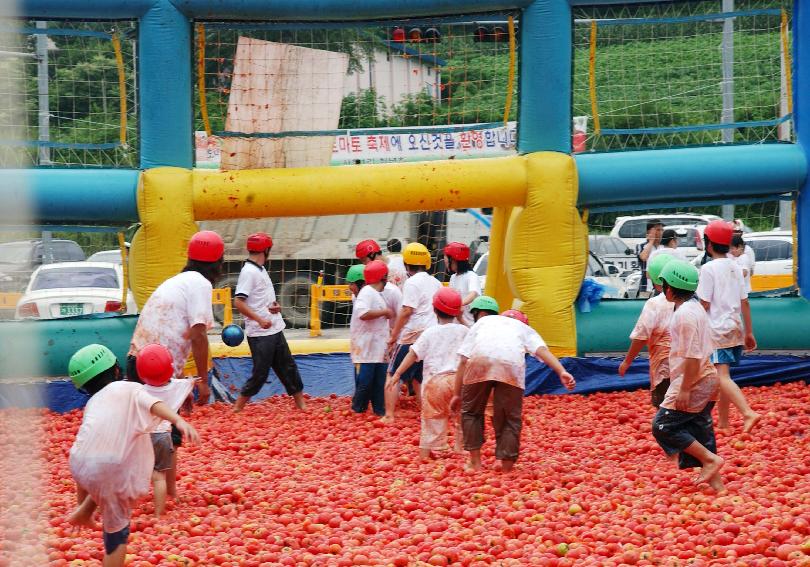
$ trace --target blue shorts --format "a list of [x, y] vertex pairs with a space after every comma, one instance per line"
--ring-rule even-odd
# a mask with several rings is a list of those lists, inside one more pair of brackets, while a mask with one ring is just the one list
[[130, 527], [128, 526], [119, 531], [113, 533], [103, 532], [103, 541], [106, 555], [112, 555], [120, 545], [124, 545], [128, 542], [128, 538], [130, 534]]
[[715, 350], [711, 357], [711, 362], [714, 364], [727, 364], [730, 366], [736, 366], [739, 364], [743, 350], [743, 345], [733, 347], [725, 348]]
[[[393, 374], [400, 365], [410, 350], [411, 345], [397, 344], [394, 349], [388, 368], [388, 373]], [[422, 361], [418, 361], [411, 366], [400, 378], [403, 383], [409, 384], [414, 380], [420, 383], [422, 382], [422, 375], [423, 365]]]

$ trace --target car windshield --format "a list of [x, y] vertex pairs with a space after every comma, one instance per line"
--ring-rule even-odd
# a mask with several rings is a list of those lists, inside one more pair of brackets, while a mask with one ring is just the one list
[[751, 239], [745, 241], [754, 250], [756, 261], [764, 261], [785, 260], [793, 258], [792, 243], [787, 241], [774, 239]]
[[16, 243], [10, 243], [0, 244], [0, 263], [5, 264], [14, 264], [27, 263], [31, 260], [32, 244], [27, 242], [20, 242]]
[[676, 231], [678, 235], [678, 246], [683, 247], [696, 247], [696, 236], [697, 230], [689, 228], [680, 228]]
[[64, 267], [42, 270], [38, 273], [31, 286], [32, 291], [48, 289], [83, 288], [98, 288], [115, 289], [120, 288], [116, 272], [113, 268], [91, 267]]
[[88, 261], [107, 262], [121, 264], [122, 260], [121, 256], [121, 252], [117, 250], [112, 250], [108, 251], [96, 252], [88, 258]]
[[477, 264], [475, 271], [479, 276], [483, 276], [487, 274], [488, 255], [483, 255], [480, 259]]

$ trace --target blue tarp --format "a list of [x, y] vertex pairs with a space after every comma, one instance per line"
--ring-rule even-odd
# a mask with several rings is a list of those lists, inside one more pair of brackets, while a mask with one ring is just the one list
[[[573, 393], [587, 394], [599, 391], [632, 390], [649, 387], [647, 359], [637, 359], [623, 379], [617, 375], [620, 358], [585, 357], [563, 359], [563, 365], [577, 378], [577, 387]], [[347, 354], [296, 355], [296, 359], [305, 387], [305, 392], [315, 397], [333, 394], [349, 397], [354, 391], [353, 367]], [[47, 407], [54, 411], [64, 412], [81, 407], [86, 403], [87, 397], [77, 392], [69, 381], [56, 380], [16, 384], [0, 383], [0, 407]], [[810, 357], [779, 355], [757, 355], [745, 357], [740, 366], [732, 369], [732, 376], [741, 386], [756, 386], [800, 380], [810, 383]], [[249, 376], [252, 366], [250, 358], [223, 358], [214, 360], [216, 373], [226, 392], [234, 398]], [[527, 360], [526, 394], [567, 394], [554, 373], [532, 358]], [[284, 389], [271, 372], [271, 378], [254, 399], [260, 399], [284, 393]]]

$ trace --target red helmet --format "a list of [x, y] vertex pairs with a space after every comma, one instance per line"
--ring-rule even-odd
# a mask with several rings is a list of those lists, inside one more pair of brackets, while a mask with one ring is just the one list
[[731, 224], [725, 221], [720, 220], [710, 221], [706, 227], [704, 233], [710, 242], [716, 244], [730, 246], [733, 235], [733, 228]]
[[365, 258], [371, 254], [381, 252], [381, 248], [376, 241], [369, 239], [359, 242], [356, 246], [356, 256], [359, 260]]
[[517, 320], [527, 325], [529, 324], [527, 315], [521, 311], [513, 309], [510, 309], [505, 311], [501, 314], [502, 316], [512, 318]]
[[224, 249], [224, 244], [222, 239], [216, 232], [207, 230], [195, 233], [190, 240], [188, 246], [188, 259], [203, 262], [215, 262], [219, 260], [223, 257]]
[[470, 257], [470, 247], [460, 242], [449, 242], [444, 249], [444, 254], [450, 258], [459, 261], [467, 261]]
[[169, 351], [165, 346], [158, 344], [149, 344], [139, 351], [136, 358], [136, 369], [139, 379], [146, 384], [153, 386], [162, 386], [169, 382], [174, 372], [172, 357]]
[[447, 287], [443, 287], [437, 291], [433, 298], [433, 304], [434, 308], [443, 313], [450, 316], [457, 316], [461, 313], [462, 303], [462, 299], [460, 293], [454, 289]]
[[271, 237], [265, 233], [260, 232], [252, 234], [247, 237], [247, 250], [250, 252], [263, 252], [273, 247], [273, 242]]
[[363, 279], [368, 284], [373, 284], [379, 282], [388, 275], [388, 266], [383, 262], [378, 260], [374, 260], [365, 265], [363, 272]]

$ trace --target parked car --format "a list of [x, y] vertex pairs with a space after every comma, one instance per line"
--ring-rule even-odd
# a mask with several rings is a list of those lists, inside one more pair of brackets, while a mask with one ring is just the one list
[[603, 261], [614, 264], [622, 271], [632, 270], [638, 267], [638, 260], [632, 248], [628, 247], [626, 243], [620, 238], [608, 235], [589, 235], [588, 239], [589, 243], [589, 250]]
[[56, 262], [73, 262], [85, 260], [85, 255], [83, 250], [76, 242], [69, 240], [51, 239], [48, 252], [42, 240], [30, 240], [9, 242], [0, 244], [0, 292], [21, 292], [25, 289], [34, 270], [41, 265]]
[[744, 240], [754, 251], [756, 259], [754, 274], [761, 275], [776, 275], [791, 274], [793, 270], [793, 237], [790, 231], [775, 231], [765, 232], [754, 232], [743, 235]]
[[648, 221], [652, 219], [660, 220], [666, 228], [673, 226], [704, 226], [714, 220], [723, 220], [719, 217], [714, 215], [701, 215], [689, 213], [680, 213], [676, 214], [650, 214], [635, 216], [623, 216], [617, 217], [610, 235], [622, 239], [633, 251], [637, 245], [646, 240], [646, 226]]
[[[57, 263], [40, 266], [34, 272], [24, 294], [17, 303], [15, 319], [52, 319], [97, 313], [116, 312], [120, 310], [123, 292], [123, 271], [120, 265], [112, 263], [86, 262]], [[127, 293], [125, 314], [137, 314], [137, 307], [132, 292]]]
[[704, 251], [703, 233], [705, 225], [701, 226], [673, 225], [665, 228], [675, 230], [678, 237], [678, 247], [684, 254], [687, 260], [690, 261], [696, 257], [702, 255]]
[[[122, 262], [121, 251], [118, 249], [112, 249], [110, 250], [98, 251], [87, 258], [87, 261], [96, 262], [108, 262], [112, 263], [121, 264]], [[129, 248], [129, 245], [126, 247]]]
[[[638, 284], [636, 283], [635, 289], [628, 288], [625, 282], [619, 277], [620, 273], [619, 268], [612, 264], [602, 262], [595, 254], [589, 251], [588, 261], [586, 268], [585, 277], [590, 277], [606, 287], [606, 291], [603, 297], [608, 298], [636, 298], [638, 291]], [[473, 270], [478, 275], [482, 289], [485, 288], [488, 263], [488, 253], [484, 253], [475, 264]]]

